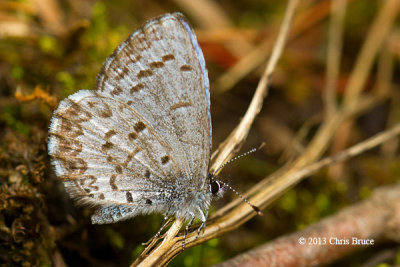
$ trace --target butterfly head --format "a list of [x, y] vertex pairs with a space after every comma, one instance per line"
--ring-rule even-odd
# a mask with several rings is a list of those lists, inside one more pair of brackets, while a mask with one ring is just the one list
[[227, 190], [226, 189], [225, 183], [220, 182], [215, 175], [209, 173], [208, 176], [208, 181], [209, 191], [212, 195], [212, 196], [217, 198], [222, 197], [223, 193]]

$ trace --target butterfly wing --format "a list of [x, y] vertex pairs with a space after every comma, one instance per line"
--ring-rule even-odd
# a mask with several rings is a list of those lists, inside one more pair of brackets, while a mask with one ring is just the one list
[[103, 68], [98, 77], [97, 88], [99, 94], [123, 101], [141, 114], [174, 149], [174, 154], [180, 164], [178, 168], [184, 170], [186, 178], [204, 176], [207, 171], [210, 153], [211, 121], [209, 113], [209, 91], [208, 78], [203, 56], [193, 32], [181, 14], [167, 15], [151, 21], [124, 41], [106, 61]]
[[62, 101], [54, 114], [50, 128], [49, 151], [57, 175], [63, 179], [66, 187], [72, 196], [84, 202], [101, 206], [92, 219], [96, 223], [107, 223], [131, 217], [139, 213], [147, 213], [155, 211], [164, 212], [177, 184], [191, 188], [204, 189], [209, 162], [211, 143], [211, 125], [208, 77], [202, 53], [192, 30], [182, 15], [176, 13], [152, 20], [119, 45], [112, 55], [107, 59], [98, 77], [96, 91], [82, 90]]

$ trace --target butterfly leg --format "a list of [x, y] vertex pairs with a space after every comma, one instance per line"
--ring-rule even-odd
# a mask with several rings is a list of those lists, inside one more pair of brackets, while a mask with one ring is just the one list
[[203, 213], [199, 208], [199, 214], [201, 214], [200, 218], [202, 222], [200, 226], [197, 230], [197, 234], [195, 240], [199, 237], [200, 232], [203, 231], [203, 234], [206, 227], [206, 222], [208, 215], [208, 208], [205, 213], [204, 215]]
[[191, 218], [188, 224], [186, 225], [183, 238], [182, 243], [182, 249], [185, 250], [185, 242], [187, 234], [189, 230], [189, 229], [193, 223], [193, 222], [195, 218], [195, 216], [192, 212], [191, 214]]
[[172, 222], [173, 217], [164, 216], [164, 221], [162, 225], [156, 234], [148, 241], [144, 243], [141, 244], [143, 245], [147, 245], [151, 243], [161, 235], [161, 233], [167, 226], [169, 224]]

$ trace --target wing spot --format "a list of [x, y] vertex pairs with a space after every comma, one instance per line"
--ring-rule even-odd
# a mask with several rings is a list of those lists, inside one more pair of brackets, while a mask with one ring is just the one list
[[[137, 92], [144, 88], [144, 85], [142, 83], [138, 83], [138, 84], [134, 86], [130, 89], [130, 93], [133, 94], [135, 92]], [[132, 103], [132, 101], [128, 101], [128, 106], [129, 105]], [[131, 102], [130, 104], [129, 103], [130, 102]]]
[[[161, 40], [162, 38], [158, 32], [159, 32], [158, 25], [155, 24], [144, 28], [143, 30], [148, 37], [149, 38], [151, 38], [151, 40]], [[156, 23], [159, 24], [160, 24], [160, 22]]]
[[138, 41], [138, 42], [135, 47], [140, 50], [143, 51], [149, 49], [151, 47], [149, 43], [148, 44], [147, 39], [144, 33], [142, 32], [140, 32], [136, 37]]
[[120, 69], [117, 69], [119, 73], [117, 74], [116, 78], [117, 80], [121, 80], [124, 76], [125, 75], [124, 70], [124, 68], [120, 73]]
[[105, 106], [103, 111], [100, 113], [100, 117], [104, 118], [108, 118], [112, 116], [113, 114], [111, 110], [108, 105], [104, 103], [104, 107]]
[[135, 60], [137, 61], [134, 61], [134, 63], [139, 61], [140, 59], [141, 61], [142, 56], [141, 55], [137, 55]]
[[142, 122], [140, 121], [136, 123], [134, 127], [134, 130], [138, 133], [142, 131], [146, 128], [145, 124]]
[[65, 133], [73, 138], [75, 138], [84, 134], [82, 127], [79, 125], [75, 125], [73, 126], [63, 122], [61, 125], [60, 133]]
[[82, 153], [82, 145], [77, 143], [75, 140], [69, 141], [60, 136], [57, 136], [53, 134], [53, 136], [56, 136], [59, 140], [58, 154], [66, 154], [69, 156], [77, 156], [81, 151]]
[[137, 134], [135, 132], [131, 132], [131, 134], [130, 132], [128, 136], [130, 141], [132, 141], [136, 139], [137, 138]]
[[163, 56], [162, 55], [162, 59], [164, 62], [167, 61], [174, 60], [175, 59], [174, 55], [170, 54], [168, 54]]
[[104, 200], [105, 198], [104, 194], [102, 192], [99, 196], [99, 199]]
[[103, 147], [101, 147], [103, 151], [111, 149], [113, 146], [113, 144], [111, 142], [107, 141], [106, 142], [106, 143], [101, 146]]
[[129, 65], [126, 65], [123, 69], [121, 74], [118, 76], [122, 78], [121, 79], [126, 75], [130, 75], [129, 74], [131, 71], [131, 67], [130, 69]]
[[173, 104], [170, 108], [170, 110], [174, 110], [182, 107], [187, 107], [192, 106], [192, 102], [190, 101], [188, 102], [179, 102], [175, 104]]
[[150, 205], [152, 205], [152, 201], [150, 199], [146, 199], [145, 204]]
[[71, 104], [71, 106], [65, 111], [61, 114], [57, 114], [60, 115], [61, 115], [61, 117], [65, 119], [70, 120], [77, 122], [84, 122], [88, 121], [92, 118], [92, 114], [87, 111], [83, 110], [79, 105], [70, 99], [67, 98], [67, 99]]
[[164, 67], [164, 63], [161, 61], [154, 61], [156, 62], [152, 62], [149, 64], [151, 68], [160, 68]]
[[150, 178], [150, 171], [148, 170], [146, 170], [144, 175], [146, 178]]
[[75, 151], [78, 153], [82, 152], [82, 145], [78, 145], [80, 146], [76, 148]]
[[122, 167], [119, 165], [118, 164], [115, 168], [116, 172], [120, 174], [122, 174]]
[[97, 180], [95, 176], [92, 175], [88, 177], [90, 180], [89, 187], [90, 187], [96, 191], [100, 190], [99, 189], [99, 187], [94, 185], [93, 185]]
[[167, 156], [163, 156], [161, 159], [161, 163], [164, 164], [168, 163], [170, 159], [169, 156], [165, 155]]
[[127, 104], [130, 105], [132, 104], [132, 101], [128, 101]]
[[107, 140], [112, 137], [112, 136], [116, 134], [116, 131], [114, 130], [109, 130], [105, 135], [105, 139], [107, 139]]
[[133, 198], [131, 192], [126, 192], [126, 198], [128, 202], [133, 202]]
[[180, 71], [192, 71], [192, 67], [188, 65], [183, 65], [180, 67]]
[[79, 158], [75, 160], [67, 161], [65, 162], [66, 166], [66, 167], [70, 173], [75, 173], [77, 170], [79, 174], [81, 174], [85, 173], [88, 167], [88, 164], [83, 159]]
[[140, 79], [145, 77], [149, 77], [153, 75], [153, 72], [149, 69], [145, 69], [147, 70], [140, 70], [137, 76]]
[[119, 86], [118, 85], [115, 89], [110, 92], [113, 96], [116, 95], [120, 95], [122, 92], [122, 88]]
[[108, 118], [112, 116], [112, 112], [110, 111], [111, 112], [104, 111], [104, 112], [99, 115], [104, 118]]
[[116, 179], [116, 175], [114, 174], [115, 175], [111, 175], [109, 182], [110, 185], [112, 189], [116, 191], [117, 189], [118, 191], [118, 188], [115, 183]]

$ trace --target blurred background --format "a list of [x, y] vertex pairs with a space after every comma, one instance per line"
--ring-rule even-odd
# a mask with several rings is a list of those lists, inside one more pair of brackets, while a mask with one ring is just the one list
[[[165, 13], [179, 11], [186, 16], [194, 28], [205, 57], [211, 85], [211, 100], [214, 150], [223, 141], [240, 121], [250, 102], [280, 27], [287, 1], [225, 0], [220, 1], [202, 0], [123, 0], [119, 1], [41, 0], [2, 0], [0, 7], [0, 265], [8, 266], [128, 266], [144, 248], [141, 244], [151, 238], [158, 230], [163, 220], [161, 215], [139, 216], [131, 220], [110, 225], [92, 225], [90, 221], [91, 208], [78, 206], [69, 198], [50, 166], [46, 146], [49, 121], [59, 100], [81, 89], [93, 89], [96, 76], [107, 56], [131, 33], [150, 19]], [[225, 167], [220, 177], [238, 191], [243, 192], [300, 154], [324, 118], [323, 96], [326, 85], [328, 39], [331, 2], [306, 0], [299, 5], [285, 49], [272, 78], [268, 97], [240, 152], [245, 152], [265, 142], [264, 148]], [[186, 251], [173, 260], [170, 266], [209, 266], [223, 261], [275, 238], [303, 228], [359, 200], [367, 198], [375, 187], [395, 183], [400, 177], [398, 140], [393, 140], [345, 163], [326, 168], [295, 186], [266, 209], [263, 216], [257, 216], [232, 232]], [[399, 21], [398, 18], [383, 43], [363, 89], [366, 93], [384, 89], [386, 96], [357, 116], [351, 130], [337, 133], [329, 146], [325, 155], [330, 155], [386, 129], [400, 119], [399, 68]], [[349, 77], [369, 29], [384, 1], [380, 0], [347, 0], [347, 9], [342, 28], [343, 32], [340, 57], [340, 68], [335, 86], [335, 99], [340, 103]], [[332, 264], [332, 266], [361, 266], [375, 256], [387, 250], [394, 252], [381, 261], [381, 266], [400, 265], [400, 245], [393, 242], [383, 242], [354, 253]], [[212, 204], [211, 213], [237, 197], [228, 191], [223, 198]]]

